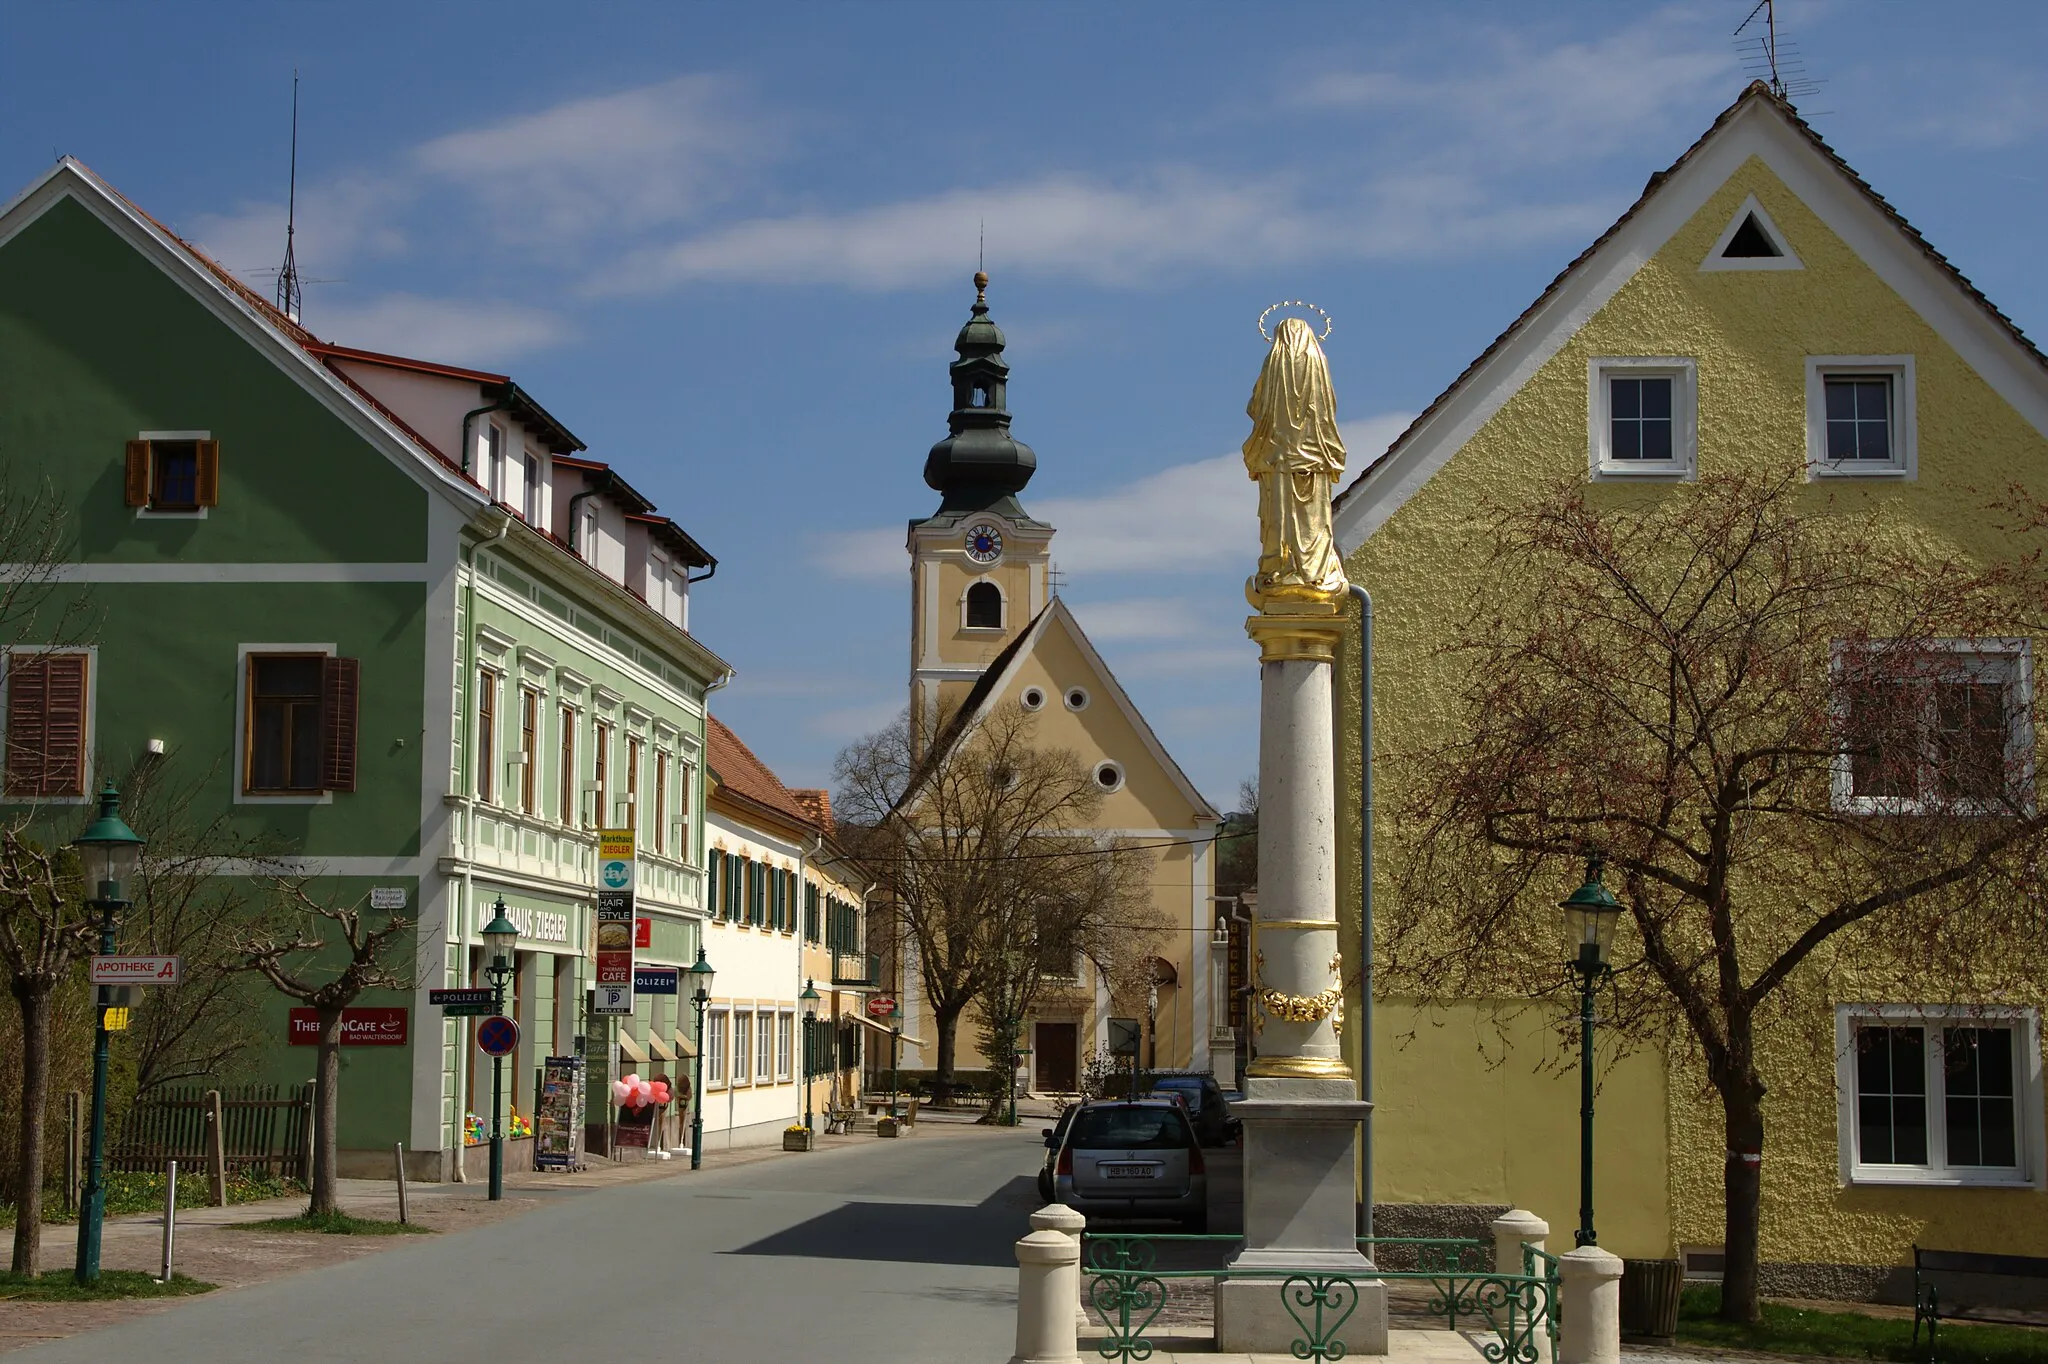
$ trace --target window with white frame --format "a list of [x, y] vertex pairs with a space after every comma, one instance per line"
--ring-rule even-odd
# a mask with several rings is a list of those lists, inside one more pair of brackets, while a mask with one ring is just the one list
[[1685, 357], [1610, 357], [1591, 360], [1589, 367], [1589, 457], [1595, 478], [1659, 477], [1690, 478], [1695, 473], [1697, 437], [1697, 389], [1695, 361]]
[[1819, 356], [1807, 358], [1808, 465], [1813, 476], [1914, 477], [1917, 473], [1916, 411], [1913, 356]]
[[745, 1084], [750, 1082], [752, 1050], [752, 1022], [753, 1016], [751, 1012], [735, 1012], [733, 1016], [732, 1079], [733, 1084]]
[[715, 1010], [706, 1015], [705, 1061], [706, 1085], [710, 1088], [724, 1087], [727, 1080], [727, 1046], [729, 1015], [725, 1010]]
[[1837, 1008], [1838, 1123], [1841, 1171], [1844, 1183], [2042, 1185], [2042, 1091], [2037, 1019], [2033, 1009], [1984, 1006], [1846, 1005]]
[[775, 1061], [775, 1074], [779, 1080], [787, 1081], [793, 1077], [793, 1064], [794, 1014], [784, 1011], [777, 1018]]
[[771, 1081], [776, 1073], [774, 1068], [775, 1054], [775, 1033], [776, 1015], [763, 1010], [757, 1017], [756, 1074], [757, 1082], [764, 1083]]
[[484, 435], [484, 452], [483, 469], [486, 490], [494, 501], [504, 502], [506, 492], [505, 483], [506, 470], [505, 437], [504, 431], [495, 423], [487, 423]]
[[2031, 716], [2031, 650], [2026, 639], [1999, 639], [1871, 645], [1836, 653], [1835, 680], [1842, 752], [1834, 771], [1834, 794], [1837, 807], [1872, 814], [2027, 812], [2034, 806], [2033, 727]]
[[540, 456], [528, 450], [522, 459], [524, 471], [521, 514], [528, 524], [540, 528], [543, 523], [543, 507], [541, 465]]

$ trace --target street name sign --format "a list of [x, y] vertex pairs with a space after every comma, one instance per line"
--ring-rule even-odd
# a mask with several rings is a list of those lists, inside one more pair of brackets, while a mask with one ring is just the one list
[[477, 1044], [480, 1051], [489, 1056], [496, 1058], [511, 1054], [517, 1047], [520, 1035], [518, 1025], [511, 1019], [498, 1014], [485, 1019], [477, 1028]]
[[173, 956], [141, 956], [95, 955], [91, 960], [90, 983], [102, 985], [175, 985], [180, 983], [182, 971], [181, 957]]
[[404, 910], [408, 902], [408, 892], [405, 886], [375, 886], [370, 890], [370, 905], [372, 909], [382, 911]]
[[495, 990], [488, 988], [455, 988], [451, 989], [432, 989], [429, 993], [429, 1004], [442, 1008], [445, 1017], [468, 1017], [489, 1016], [495, 1012]]

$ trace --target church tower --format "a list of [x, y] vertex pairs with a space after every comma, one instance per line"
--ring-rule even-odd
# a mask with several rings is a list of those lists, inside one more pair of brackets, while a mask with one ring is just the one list
[[977, 272], [971, 316], [956, 338], [958, 357], [949, 367], [952, 397], [948, 436], [930, 448], [924, 479], [943, 499], [936, 513], [909, 523], [908, 544], [912, 562], [911, 719], [917, 727], [961, 704], [986, 669], [1046, 605], [1048, 593], [1048, 553], [1054, 527], [1030, 518], [1016, 498], [1035, 472], [1036, 454], [1010, 435], [1004, 334], [988, 317], [985, 274]]

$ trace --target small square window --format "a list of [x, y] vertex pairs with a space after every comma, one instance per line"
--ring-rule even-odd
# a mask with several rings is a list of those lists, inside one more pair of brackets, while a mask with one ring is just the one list
[[158, 441], [152, 443], [152, 468], [150, 509], [162, 511], [193, 511], [198, 509], [198, 441]]
[[1810, 357], [1807, 362], [1808, 456], [1810, 473], [1817, 477], [1855, 476], [1910, 477], [1916, 475], [1914, 372], [1911, 356], [1869, 357]]
[[1594, 478], [1690, 478], [1694, 473], [1696, 434], [1696, 389], [1694, 361], [1684, 358], [1610, 358], [1591, 361], [1588, 420], [1591, 470]]
[[201, 515], [218, 501], [220, 443], [201, 431], [146, 432], [126, 444], [125, 502], [141, 514]]

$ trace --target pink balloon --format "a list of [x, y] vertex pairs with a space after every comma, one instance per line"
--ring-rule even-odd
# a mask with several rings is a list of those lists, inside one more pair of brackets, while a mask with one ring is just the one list
[[632, 1092], [632, 1087], [622, 1080], [612, 1082], [611, 1088], [616, 1100], [624, 1103]]
[[665, 1082], [655, 1081], [651, 1088], [653, 1102], [660, 1105], [664, 1105], [670, 1102], [671, 1094], [669, 1087]]

